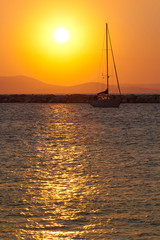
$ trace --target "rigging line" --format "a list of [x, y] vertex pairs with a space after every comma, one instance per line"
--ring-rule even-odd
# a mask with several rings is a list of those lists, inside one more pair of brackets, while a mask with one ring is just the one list
[[112, 57], [115, 71], [116, 77], [118, 88], [120, 95], [121, 95], [120, 85], [119, 84], [118, 75], [115, 62], [113, 51], [112, 46], [110, 34], [109, 29], [108, 30], [109, 40], [111, 49]]
[[102, 42], [102, 50], [100, 58], [99, 66], [98, 73], [98, 83], [102, 82], [102, 80], [100, 80], [100, 76], [101, 78], [103, 76], [104, 78], [103, 74], [102, 74], [104, 71], [103, 61], [104, 55], [104, 49], [103, 48], [105, 44], [105, 30], [104, 32], [104, 36]]
[[106, 67], [107, 73], [106, 71], [107, 75], [107, 97], [108, 99], [109, 91], [109, 78], [108, 71], [109, 73], [108, 66], [108, 36], [109, 34], [108, 29], [108, 25], [106, 22]]

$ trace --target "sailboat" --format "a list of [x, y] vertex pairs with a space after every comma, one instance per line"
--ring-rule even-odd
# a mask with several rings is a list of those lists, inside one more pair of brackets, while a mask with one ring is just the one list
[[[110, 108], [114, 108], [114, 107], [118, 108], [120, 105], [121, 101], [121, 92], [118, 77], [115, 61], [112, 47], [111, 38], [109, 32], [108, 25], [106, 22], [106, 66], [107, 70], [106, 75], [106, 81], [107, 87], [105, 91], [99, 93], [94, 97], [96, 98], [89, 103], [94, 107]], [[120, 95], [118, 99], [114, 99], [114, 98], [110, 96], [109, 91], [109, 72], [108, 67], [109, 59], [108, 54], [109, 48], [109, 44], [111, 50], [113, 62], [116, 77], [119, 93]]]

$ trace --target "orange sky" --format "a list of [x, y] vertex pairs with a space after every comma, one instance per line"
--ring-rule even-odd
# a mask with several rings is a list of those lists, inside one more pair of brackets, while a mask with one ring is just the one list
[[[62, 85], [73, 85], [87, 82], [98, 81], [100, 69], [101, 56], [104, 51], [103, 47], [105, 28], [105, 22], [109, 22], [111, 36], [119, 77], [120, 83], [130, 83], [151, 84], [160, 82], [160, 73], [159, 69], [160, 57], [160, 0], [83, 0], [79, 1], [63, 0], [56, 1], [46, 0], [0, 0], [0, 34], [1, 38], [0, 45], [0, 76], [23, 75], [38, 79], [45, 82]], [[70, 38], [68, 42], [62, 44], [56, 43], [53, 37], [53, 33], [56, 28], [61, 26], [67, 28], [70, 32]]]

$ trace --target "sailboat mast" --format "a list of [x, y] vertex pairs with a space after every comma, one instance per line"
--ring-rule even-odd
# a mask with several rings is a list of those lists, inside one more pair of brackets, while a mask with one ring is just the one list
[[110, 43], [111, 50], [113, 62], [115, 71], [116, 78], [119, 92], [121, 96], [121, 94], [120, 86], [119, 82], [117, 70], [114, 56], [113, 51], [111, 40], [110, 34], [108, 29], [109, 44]]
[[108, 25], [106, 22], [106, 63], [107, 71], [106, 69], [107, 73], [107, 96], [109, 93], [109, 81], [108, 68]]

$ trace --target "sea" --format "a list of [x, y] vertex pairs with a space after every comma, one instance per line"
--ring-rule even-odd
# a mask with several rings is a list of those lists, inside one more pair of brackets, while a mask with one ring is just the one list
[[95, 108], [88, 104], [74, 104], [0, 103], [0, 240], [52, 240], [88, 239], [127, 240], [160, 240], [160, 104], [121, 104], [120, 108]]

